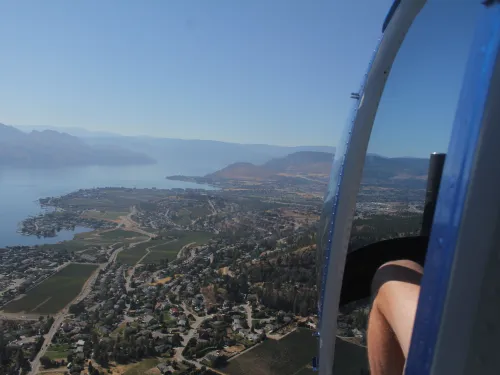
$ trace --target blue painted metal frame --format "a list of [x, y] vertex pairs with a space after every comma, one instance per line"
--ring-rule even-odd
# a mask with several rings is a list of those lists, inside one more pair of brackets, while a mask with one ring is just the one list
[[459, 101], [441, 184], [428, 251], [418, 308], [415, 320], [409, 355], [405, 375], [423, 375], [430, 374], [452, 268], [455, 248], [460, 228], [461, 218], [467, 194], [474, 157], [488, 91], [496, 57], [500, 52], [500, 4], [483, 10], [478, 23]]
[[319, 357], [315, 361], [322, 375], [332, 375], [335, 351], [335, 336], [337, 325], [338, 307], [345, 260], [358, 191], [370, 136], [377, 109], [391, 68], [406, 34], [427, 0], [404, 0], [398, 6], [371, 59], [359, 93], [353, 96], [356, 100], [356, 106], [346, 126], [333, 163], [329, 188], [325, 198], [324, 208], [320, 221], [318, 251], [322, 257], [318, 261], [318, 265], [322, 264], [323, 268], [321, 273], [322, 279], [318, 280], [319, 288], [318, 310], [320, 319], [319, 324], [318, 341]]
[[383, 33], [389, 24], [394, 14], [401, 2], [401, 0], [394, 0], [394, 2], [391, 7], [387, 15], [382, 27], [382, 31]]
[[[332, 237], [333, 236], [336, 211], [339, 193], [339, 189], [342, 179], [346, 155], [349, 147], [352, 130], [359, 106], [359, 100], [356, 100], [351, 112], [340, 141], [336, 147], [329, 185], [324, 201], [326, 204], [333, 196], [332, 205], [332, 213], [328, 220], [329, 234], [327, 246], [324, 250], [322, 279], [320, 289], [320, 297], [318, 301], [318, 310], [319, 324], [321, 327], [322, 318], [323, 304], [325, 292], [325, 285], [328, 274], [328, 261], [331, 253]], [[365, 85], [374, 60], [377, 53], [383, 36], [381, 36], [378, 41], [375, 49], [369, 63], [358, 92], [361, 99], [363, 97]]]

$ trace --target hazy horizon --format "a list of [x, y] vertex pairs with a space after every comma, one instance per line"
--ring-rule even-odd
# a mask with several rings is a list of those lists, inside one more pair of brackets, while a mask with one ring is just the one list
[[[357, 91], [381, 33], [381, 27], [393, 0], [348, 2], [281, 0], [244, 3], [227, 0], [208, 2], [197, 0], [163, 2], [154, 0], [146, 3], [130, 1], [71, 1], [56, 0], [48, 3], [34, 1], [1, 3], [0, 8], [0, 27], [4, 59], [0, 60], [2, 88], [0, 95], [0, 118], [3, 123], [14, 125], [78, 128], [123, 135], [186, 140], [210, 140], [248, 145], [263, 144], [290, 147], [305, 145], [336, 147], [355, 101], [349, 95]], [[446, 151], [475, 19], [475, 8], [466, 3], [456, 4], [455, 15], [438, 34], [428, 25], [440, 25], [449, 12], [448, 5], [442, 2], [429, 0], [409, 31], [393, 66], [382, 98], [369, 148], [371, 152], [391, 156], [422, 157], [433, 151]]]
[[[129, 136], [145, 135], [165, 138], [215, 140], [234, 143], [292, 146], [305, 144], [335, 146], [352, 104], [350, 93], [358, 89], [392, 0], [368, 1], [361, 7], [355, 2], [334, 2], [323, 0], [312, 2], [289, 0], [238, 2], [227, 0], [209, 2], [196, 0], [180, 1], [71, 1], [56, 0], [49, 3], [33, 1], [1, 3], [0, 8], [0, 24], [3, 58], [0, 62], [3, 89], [0, 93], [0, 121], [9, 124], [83, 127], [93, 131], [116, 132]], [[364, 27], [351, 34], [344, 31], [360, 21]]]
[[29, 132], [33, 130], [43, 131], [44, 130], [53, 130], [73, 135], [73, 133], [78, 137], [81, 136], [75, 134], [83, 131], [83, 132], [97, 136], [101, 135], [104, 137], [108, 136], [129, 137], [163, 139], [177, 140], [182, 141], [203, 141], [228, 143], [252, 146], [257, 146], [261, 145], [266, 146], [274, 146], [291, 148], [298, 147], [335, 147], [335, 145], [319, 144], [301, 144], [285, 145], [274, 143], [267, 143], [263, 141], [259, 143], [255, 143], [233, 142], [216, 139], [186, 138], [182, 138], [141, 134], [132, 135], [109, 131], [92, 130], [88, 128], [80, 127], [57, 126], [47, 125], [27, 125], [7, 124], [0, 121], [0, 124], [2, 124], [16, 128], [24, 132]]

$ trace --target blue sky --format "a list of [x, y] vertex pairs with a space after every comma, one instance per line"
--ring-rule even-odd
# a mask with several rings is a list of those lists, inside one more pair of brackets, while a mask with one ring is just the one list
[[[38, 1], [0, 2], [0, 43], [2, 54], [0, 61], [0, 122], [16, 125], [42, 125], [80, 127], [121, 133], [192, 139], [212, 139], [245, 143], [267, 143], [283, 145], [336, 145], [352, 105], [349, 94], [357, 89], [380, 34], [381, 25], [393, 0], [255, 0], [251, 1], [217, 0], [158, 0], [130, 1], [118, 0]], [[373, 150], [384, 154], [399, 154], [408, 148], [399, 149], [381, 133], [373, 142]], [[384, 126], [399, 135], [395, 124], [408, 116], [401, 110], [391, 117], [389, 107], [377, 120], [384, 119]], [[435, 48], [442, 48], [443, 38], [431, 38], [432, 30], [427, 35], [414, 37], [413, 45], [428, 43]], [[457, 44], [450, 43], [448, 57], [459, 58], [466, 50]], [[447, 20], [451, 30], [467, 29], [465, 19]], [[394, 98], [407, 91], [407, 86], [388, 83]], [[415, 62], [415, 56], [410, 56], [402, 66]], [[434, 111], [438, 107], [434, 104], [425, 111]], [[432, 96], [442, 96], [442, 90], [437, 90]], [[421, 152], [409, 149], [409, 155]], [[443, 64], [438, 58], [432, 64]], [[442, 22], [443, 13], [435, 20]], [[411, 121], [424, 121], [426, 116]]]
[[382, 97], [370, 140], [369, 152], [392, 156], [427, 156], [433, 152], [446, 152], [469, 53], [476, 23], [482, 6], [477, 0], [454, 0], [451, 7], [452, 0], [428, 0], [426, 5], [415, 20], [407, 35], [394, 63]]

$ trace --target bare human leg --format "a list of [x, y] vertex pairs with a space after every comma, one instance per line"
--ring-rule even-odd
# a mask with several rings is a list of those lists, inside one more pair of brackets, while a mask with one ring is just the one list
[[422, 267], [416, 263], [406, 260], [400, 260], [387, 263], [380, 267], [373, 280], [373, 294], [375, 298], [373, 302], [368, 324], [367, 342], [371, 375], [402, 375], [409, 349], [420, 289], [420, 282], [423, 272]]

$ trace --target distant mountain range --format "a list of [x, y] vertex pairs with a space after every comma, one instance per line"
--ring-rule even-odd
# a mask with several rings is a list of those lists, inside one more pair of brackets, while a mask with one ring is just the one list
[[14, 127], [27, 133], [31, 133], [33, 131], [41, 131], [50, 130], [62, 133], [66, 133], [80, 138], [95, 137], [119, 137], [123, 135], [115, 133], [100, 131], [93, 131], [82, 128], [74, 127], [65, 127], [43, 126], [28, 126], [18, 125]]
[[283, 176], [288, 176], [295, 177], [303, 175], [308, 176], [314, 175], [318, 177], [328, 178], [332, 163], [334, 154], [332, 153], [308, 151], [301, 151], [293, 153], [281, 158], [275, 158], [261, 165], [256, 165], [249, 163], [234, 163], [214, 173], [206, 175], [205, 178], [214, 179], [241, 179], [245, 180], [252, 179], [268, 179]]
[[[305, 176], [328, 177], [332, 166], [334, 154], [330, 153], [320, 152], [303, 151], [294, 153], [281, 158], [274, 159], [259, 166], [249, 163], [234, 163], [214, 173], [206, 175], [205, 178], [222, 179], [267, 179], [277, 176]], [[363, 175], [363, 179], [371, 181], [397, 179], [401, 180], [406, 179], [426, 179], [429, 160], [421, 158], [389, 158], [371, 154], [367, 155]]]
[[45, 168], [76, 166], [103, 165], [137, 165], [156, 163], [154, 159], [141, 152], [136, 152], [117, 147], [100, 147], [88, 145], [80, 139], [71, 135], [50, 130], [36, 131], [25, 133], [11, 126], [0, 124], [0, 166], [16, 167]]
[[[274, 158], [279, 158], [298, 151], [321, 151], [334, 152], [334, 147], [318, 146], [303, 146], [291, 147], [260, 144], [242, 144], [209, 140], [189, 140], [165, 138], [130, 137], [97, 137], [84, 139], [90, 144], [104, 146], [114, 145], [143, 152], [156, 159], [160, 164], [164, 164], [169, 173], [197, 175], [202, 175], [219, 170], [230, 164], [237, 162], [243, 162], [255, 164], [262, 164]], [[274, 141], [270, 138], [269, 142]]]
[[[328, 181], [335, 148], [326, 146], [301, 146], [291, 147], [262, 144], [243, 144], [206, 140], [188, 140], [139, 136], [133, 137], [104, 132], [89, 131], [81, 128], [37, 126], [23, 126], [21, 131], [14, 127], [0, 124], [0, 166], [29, 167], [49, 167], [99, 165], [123, 165], [156, 163], [169, 174], [195, 176], [199, 180], [260, 180], [279, 179], [284, 180], [298, 177], [316, 181]], [[366, 162], [362, 181], [369, 183], [385, 183], [393, 181], [410, 186], [422, 185], [427, 173], [429, 159], [417, 158], [389, 158], [369, 153]]]
[[[243, 162], [234, 163], [213, 173], [208, 174], [202, 177], [170, 176], [169, 179], [206, 183], [213, 183], [218, 184], [227, 182], [231, 180], [248, 181], [258, 183], [262, 181], [274, 181], [301, 184], [306, 181], [321, 182], [326, 184], [328, 182], [334, 155], [334, 153], [307, 151], [299, 151], [283, 157], [273, 159], [261, 165]], [[400, 187], [417, 188], [424, 188], [427, 175], [429, 159], [419, 158], [390, 158], [369, 154], [366, 159], [363, 175], [363, 183], [370, 184], [396, 185]]]
[[[292, 147], [263, 144], [244, 144], [207, 140], [189, 140], [166, 138], [159, 138], [144, 136], [127, 136], [106, 132], [91, 131], [81, 128], [45, 126], [20, 126], [12, 127], [4, 126], [0, 131], [0, 146], [10, 142], [2, 135], [7, 132], [6, 128], [15, 133], [18, 140], [22, 135], [32, 137], [33, 134], [64, 134], [68, 140], [79, 141], [81, 147], [93, 150], [94, 155], [83, 152], [84, 157], [77, 162], [71, 159], [80, 154], [75, 147], [72, 157], [67, 162], [50, 158], [26, 155], [26, 150], [21, 151], [22, 155], [16, 155], [12, 149], [13, 144], [4, 146], [10, 149], [1, 153], [0, 165], [25, 166], [41, 166], [45, 167], [67, 165], [116, 165], [115, 158], [110, 156], [102, 158], [102, 152], [108, 152], [114, 154], [120, 152], [123, 156], [118, 160], [130, 160], [123, 164], [133, 164], [145, 159], [158, 161], [159, 166], [170, 173], [197, 175], [204, 175], [221, 169], [230, 164], [237, 162], [243, 162], [257, 164], [265, 163], [274, 158], [279, 158], [295, 152], [306, 151], [334, 152], [334, 147], [322, 146], [300, 146]], [[124, 154], [129, 152], [133, 149], [135, 157], [126, 158]], [[61, 157], [67, 154], [63, 152], [57, 155]], [[23, 142], [28, 143], [26, 136]], [[270, 138], [269, 143], [274, 142]], [[39, 149], [36, 154], [40, 153]]]
[[428, 177], [427, 176], [429, 165], [429, 159], [425, 158], [415, 158], [407, 157], [389, 158], [377, 155], [372, 155], [368, 154], [366, 158], [363, 174], [363, 178], [370, 181], [394, 179], [399, 180], [413, 179], [424, 180]]
[[[81, 128], [36, 126], [19, 126], [20, 130], [29, 131], [39, 129], [57, 130], [80, 137], [87, 144], [103, 148], [118, 147], [143, 153], [156, 160], [169, 173], [201, 175], [216, 171], [232, 163], [239, 162], [246, 162], [256, 164], [262, 164], [274, 158], [279, 158], [298, 151], [315, 151], [334, 152], [334, 147], [322, 146], [302, 146], [290, 147], [267, 144], [245, 144], [208, 140], [190, 140], [141, 136], [126, 136], [110, 133], [90, 131]], [[267, 143], [273, 143], [274, 139], [269, 139]]]

